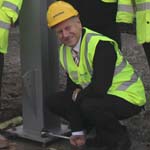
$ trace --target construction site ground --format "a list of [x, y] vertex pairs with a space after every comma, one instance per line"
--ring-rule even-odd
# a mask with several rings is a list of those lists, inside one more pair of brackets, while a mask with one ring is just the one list
[[[144, 111], [140, 114], [122, 122], [128, 126], [129, 133], [133, 144], [131, 150], [150, 150], [150, 103], [149, 105], [150, 97], [150, 72], [144, 51], [143, 50], [142, 46], [136, 43], [136, 39], [134, 34], [128, 34], [124, 33], [122, 36], [122, 52], [132, 65], [136, 68], [137, 72], [141, 77], [143, 81], [145, 86], [147, 99], [147, 103]], [[19, 27], [11, 29], [11, 32], [9, 42], [9, 48], [8, 53], [5, 57], [5, 63], [3, 77], [3, 81], [2, 96], [1, 100], [2, 108], [0, 111], [0, 122], [3, 122], [12, 118], [18, 116], [22, 115], [22, 101], [21, 103], [22, 95], [22, 79], [21, 75], [20, 52], [20, 38]], [[41, 143], [17, 137], [13, 138], [9, 138], [10, 142], [15, 143], [15, 149], [10, 148], [9, 150], [77, 150], [70, 146], [68, 140], [59, 140], [48, 143], [45, 145]], [[59, 88], [61, 89], [65, 87], [65, 78], [62, 71], [59, 72], [61, 73], [60, 78], [60, 83]], [[86, 148], [86, 150], [95, 150], [94, 148], [90, 149]]]

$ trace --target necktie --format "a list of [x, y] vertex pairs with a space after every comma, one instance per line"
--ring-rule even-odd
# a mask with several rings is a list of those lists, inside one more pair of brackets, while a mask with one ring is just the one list
[[73, 58], [76, 64], [78, 65], [79, 63], [79, 59], [78, 52], [74, 50], [72, 50]]

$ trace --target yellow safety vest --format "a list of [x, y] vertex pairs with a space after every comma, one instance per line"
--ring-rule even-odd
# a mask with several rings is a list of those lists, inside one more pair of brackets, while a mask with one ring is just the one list
[[7, 53], [8, 43], [9, 30], [12, 22], [13, 24], [17, 19], [19, 14], [19, 10], [20, 11], [23, 0], [0, 0], [0, 53], [5, 53], [3, 54]]
[[71, 48], [62, 44], [59, 51], [60, 55], [60, 60], [61, 64], [63, 67], [68, 73], [73, 82], [81, 86], [84, 88], [90, 84], [92, 76], [93, 69], [92, 66], [96, 47], [98, 42], [103, 41], [107, 41], [113, 44], [114, 45], [114, 49], [117, 55], [116, 67], [115, 68], [112, 84], [107, 93], [111, 95], [115, 95], [124, 99], [136, 105], [140, 106], [144, 105], [146, 101], [143, 83], [136, 73], [132, 67], [123, 57], [120, 51], [116, 42], [109, 38], [101, 35], [98, 33], [85, 28], [87, 30], [86, 31], [81, 42], [80, 57], [80, 61], [79, 66], [76, 65], [73, 59], [71, 51]]
[[[118, 0], [118, 10], [116, 20], [118, 22], [129, 23], [133, 23], [134, 18], [136, 17], [136, 28], [137, 42], [140, 44], [142, 44], [146, 42], [150, 43], [150, 0]], [[135, 6], [135, 10], [134, 8]]]

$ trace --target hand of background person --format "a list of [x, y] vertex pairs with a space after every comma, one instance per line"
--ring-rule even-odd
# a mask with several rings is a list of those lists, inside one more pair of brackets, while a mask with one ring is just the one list
[[86, 139], [85, 135], [72, 135], [70, 138], [70, 143], [71, 145], [79, 147], [84, 145], [86, 143]]
[[81, 90], [80, 88], [76, 88], [73, 92], [72, 96], [72, 100], [75, 102], [79, 93]]

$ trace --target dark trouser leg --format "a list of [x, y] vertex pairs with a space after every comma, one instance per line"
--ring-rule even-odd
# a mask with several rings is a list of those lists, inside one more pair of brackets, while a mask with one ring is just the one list
[[149, 66], [150, 68], [150, 43], [144, 43], [143, 46], [147, 59]]
[[95, 125], [97, 133], [98, 138], [99, 137], [101, 143], [101, 139], [106, 145], [111, 146], [117, 144], [120, 139], [126, 132], [126, 131], [124, 126], [120, 124], [119, 120], [125, 119], [135, 115], [137, 114], [141, 111], [141, 107], [138, 107], [129, 103], [122, 99], [118, 97], [116, 97], [112, 95], [108, 95], [103, 98], [86, 98], [82, 100], [81, 105], [81, 109], [84, 116], [87, 119]]
[[[0, 98], [1, 100], [1, 96], [2, 82], [2, 77], [4, 64], [4, 54], [0, 53]], [[1, 101], [0, 104], [1, 106]]]
[[72, 97], [71, 93], [61, 92], [59, 92], [55, 94], [50, 96], [46, 106], [49, 108], [47, 109], [56, 114], [57, 114], [57, 115], [62, 117], [70, 122], [70, 124], [72, 131], [79, 131], [83, 130], [82, 123], [82, 118], [80, 112], [80, 110], [78, 104], [77, 104], [73, 102], [71, 97]]

